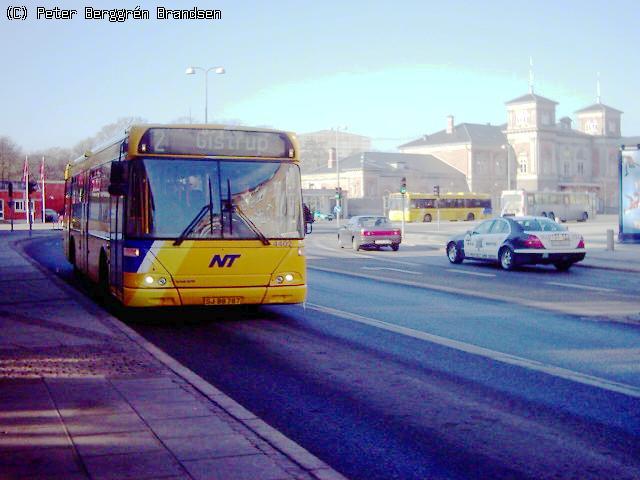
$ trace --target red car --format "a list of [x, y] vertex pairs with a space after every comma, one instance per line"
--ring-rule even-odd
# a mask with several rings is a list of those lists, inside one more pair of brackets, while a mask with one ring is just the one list
[[401, 231], [393, 225], [387, 217], [375, 215], [364, 215], [352, 217], [347, 224], [341, 227], [338, 231], [338, 246], [343, 249], [345, 245], [351, 245], [356, 252], [362, 248], [372, 248], [379, 249], [380, 247], [387, 246], [391, 247], [394, 251], [398, 251], [401, 241]]

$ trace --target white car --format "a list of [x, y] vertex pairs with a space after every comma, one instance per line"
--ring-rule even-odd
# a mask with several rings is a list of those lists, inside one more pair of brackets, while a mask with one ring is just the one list
[[559, 271], [567, 270], [575, 263], [584, 259], [586, 252], [583, 238], [580, 234], [568, 231], [565, 227], [546, 217], [501, 217], [483, 221], [472, 230], [452, 238], [447, 243], [446, 252], [450, 263], [460, 263], [465, 259], [498, 262], [503, 269], [510, 270], [519, 265], [528, 264], [553, 264]]

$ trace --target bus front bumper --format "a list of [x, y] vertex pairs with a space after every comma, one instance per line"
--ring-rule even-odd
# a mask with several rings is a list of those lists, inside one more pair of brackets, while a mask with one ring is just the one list
[[208, 288], [124, 288], [123, 304], [128, 307], [190, 306], [216, 306], [254, 304], [292, 304], [305, 302], [306, 296], [306, 285], [297, 285], [295, 286], [260, 287]]

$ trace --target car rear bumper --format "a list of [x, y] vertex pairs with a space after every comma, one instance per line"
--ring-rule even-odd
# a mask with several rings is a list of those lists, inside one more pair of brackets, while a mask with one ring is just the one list
[[401, 236], [361, 236], [359, 240], [361, 246], [388, 246], [401, 243]]
[[544, 264], [567, 263], [575, 263], [583, 260], [586, 254], [584, 251], [580, 252], [553, 252], [532, 253], [530, 249], [524, 252], [516, 250], [514, 257], [515, 264]]

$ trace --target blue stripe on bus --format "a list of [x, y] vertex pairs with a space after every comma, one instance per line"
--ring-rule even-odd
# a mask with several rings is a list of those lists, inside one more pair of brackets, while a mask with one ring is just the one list
[[147, 255], [153, 243], [153, 240], [127, 240], [123, 243], [125, 248], [138, 248], [140, 252], [139, 256], [135, 257], [131, 257], [123, 256], [123, 272], [132, 273], [136, 273]]

